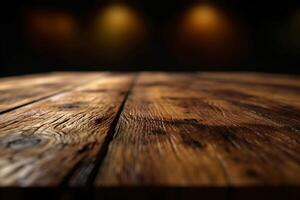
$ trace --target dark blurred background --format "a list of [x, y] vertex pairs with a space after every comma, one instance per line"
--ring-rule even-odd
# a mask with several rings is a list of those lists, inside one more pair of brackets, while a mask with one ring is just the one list
[[300, 1], [257, 1], [223, 0], [198, 1], [192, 0], [175, 0], [171, 1], [157, 0], [50, 0], [39, 1], [27, 0], [19, 0], [1, 1], [1, 59], [0, 67], [2, 76], [62, 70], [111, 70], [122, 71], [145, 70], [168, 70], [177, 71], [194, 70], [217, 71], [259, 71], [277, 73], [299, 73], [300, 59]]

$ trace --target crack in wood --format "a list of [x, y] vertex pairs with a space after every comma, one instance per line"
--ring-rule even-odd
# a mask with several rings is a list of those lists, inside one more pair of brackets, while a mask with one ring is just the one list
[[[70, 172], [65, 178], [61, 184], [62, 185], [80, 186], [84, 186], [89, 188], [93, 187], [96, 176], [101, 165], [107, 154], [109, 146], [114, 136], [116, 131], [115, 131], [126, 103], [138, 78], [139, 73], [136, 73], [122, 102], [112, 122], [104, 140], [98, 153], [95, 159], [89, 159], [80, 161]], [[104, 120], [103, 117], [98, 117], [93, 121], [97, 124], [101, 123]], [[86, 176], [82, 176], [83, 173]]]

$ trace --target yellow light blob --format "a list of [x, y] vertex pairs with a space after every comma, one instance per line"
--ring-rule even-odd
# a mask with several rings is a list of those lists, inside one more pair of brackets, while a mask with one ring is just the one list
[[95, 29], [95, 39], [100, 48], [109, 54], [118, 54], [129, 50], [137, 45], [144, 39], [145, 33], [145, 27], [143, 22], [137, 12], [136, 12], [129, 7], [125, 5], [118, 5], [109, 6], [101, 10], [98, 14], [94, 25]]

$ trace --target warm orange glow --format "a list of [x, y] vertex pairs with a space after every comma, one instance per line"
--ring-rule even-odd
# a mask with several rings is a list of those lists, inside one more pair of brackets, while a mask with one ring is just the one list
[[99, 46], [103, 48], [107, 52], [118, 53], [126, 51], [140, 43], [144, 39], [145, 33], [145, 27], [143, 22], [140, 17], [135, 11], [128, 7], [124, 5], [111, 5], [101, 10], [96, 18], [95, 25], [95, 38]]
[[34, 10], [28, 15], [27, 22], [27, 28], [30, 39], [33, 44], [38, 45], [52, 45], [50, 46], [57, 45], [65, 45], [75, 39], [77, 32], [77, 25], [75, 20], [71, 14], [63, 12], [52, 11], [40, 10]]
[[223, 13], [218, 9], [212, 6], [208, 5], [200, 5], [194, 7], [187, 11], [183, 17], [182, 26], [182, 30], [186, 32], [184, 34], [188, 35], [193, 38], [200, 38], [207, 40], [222, 40], [223, 36], [230, 34], [231, 30], [230, 23], [227, 19], [224, 13]]
[[234, 59], [239, 60], [240, 50], [243, 45], [240, 39], [239, 27], [237, 25], [225, 12], [216, 6], [205, 4], [200, 4], [188, 9], [181, 17], [177, 23], [175, 38], [176, 41], [173, 41], [174, 50], [179, 56], [188, 61], [194, 62], [199, 60], [203, 63], [212, 64], [219, 64], [230, 63]]
[[202, 6], [198, 6], [194, 8], [193, 8], [187, 13], [186, 18], [188, 25], [189, 26], [194, 27], [192, 28], [211, 30], [212, 31], [220, 26], [222, 22], [222, 18], [216, 9], [210, 6], [206, 5]]

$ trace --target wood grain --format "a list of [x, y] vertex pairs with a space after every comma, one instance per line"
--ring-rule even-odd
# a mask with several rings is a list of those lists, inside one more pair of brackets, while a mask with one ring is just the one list
[[124, 185], [146, 185], [225, 186], [278, 185], [300, 185], [300, 136], [299, 125], [300, 119], [299, 94], [299, 81], [296, 77], [278, 76], [259, 74], [248, 74], [197, 73], [189, 74], [143, 73], [139, 77], [135, 86], [126, 103], [118, 124], [112, 141], [109, 146], [108, 153], [99, 169], [95, 184], [99, 186]]
[[100, 73], [70, 73], [56, 73], [42, 74], [21, 76], [19, 77], [4, 78], [0, 80], [0, 113], [3, 113], [23, 105], [29, 104], [30, 103], [61, 92], [70, 89], [75, 86], [79, 84], [83, 84], [85, 82], [90, 81], [98, 77], [100, 78]]
[[[72, 185], [81, 184], [86, 184], [90, 174], [96, 162], [98, 154], [101, 150], [102, 146], [105, 142], [112, 123], [116, 116], [133, 81], [133, 76], [129, 74], [119, 75], [107, 74], [100, 77], [100, 78], [88, 84], [52, 97], [0, 115], [0, 185], [5, 186], [44, 186], [59, 185], [72, 179]], [[66, 75], [60, 76], [58, 75], [56, 79], [56, 84], [63, 84], [66, 82], [57, 83], [62, 79], [66, 80]], [[73, 79], [77, 77], [72, 76], [68, 79]]]
[[63, 73], [56, 73], [32, 75], [0, 79], [0, 186], [54, 186], [58, 185], [79, 186], [122, 186], [126, 185], [141, 186], [145, 185], [156, 186], [218, 186], [231, 187], [269, 185], [300, 186], [300, 78], [296, 76], [250, 73], [212, 73], [208, 72], [180, 73], [147, 72], [136, 74], [117, 73], [73, 72]]

